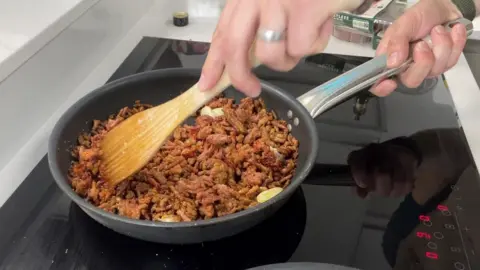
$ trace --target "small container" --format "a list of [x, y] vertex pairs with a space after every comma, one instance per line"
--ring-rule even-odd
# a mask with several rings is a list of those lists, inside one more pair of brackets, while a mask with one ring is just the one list
[[178, 27], [183, 27], [188, 25], [189, 23], [189, 17], [187, 12], [179, 11], [181, 12], [174, 12], [173, 15], [173, 24]]

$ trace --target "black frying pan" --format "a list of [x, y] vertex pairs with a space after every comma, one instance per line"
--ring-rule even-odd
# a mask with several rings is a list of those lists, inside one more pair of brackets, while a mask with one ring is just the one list
[[[263, 90], [261, 96], [269, 109], [273, 109], [279, 118], [287, 120], [292, 128], [292, 133], [299, 141], [299, 155], [296, 172], [289, 186], [281, 193], [268, 201], [257, 206], [237, 213], [209, 220], [202, 220], [191, 222], [167, 223], [131, 219], [104, 211], [94, 206], [76, 194], [72, 189], [68, 180], [68, 172], [72, 159], [70, 152], [80, 133], [91, 128], [93, 119], [105, 119], [125, 106], [130, 105], [136, 100], [155, 105], [165, 102], [177, 96], [183, 91], [198, 81], [200, 69], [179, 69], [158, 70], [138, 74], [123, 78], [105, 85], [88, 94], [68, 109], [55, 126], [49, 140], [48, 157], [50, 169], [58, 186], [91, 217], [100, 223], [120, 233], [139, 239], [162, 243], [195, 243], [215, 240], [236, 234], [258, 224], [277, 211], [285, 203], [313, 169], [319, 173], [324, 171], [323, 167], [315, 169], [315, 161], [319, 143], [316, 127], [310, 113], [300, 102], [284, 91], [267, 83], [262, 83]], [[238, 100], [245, 96], [231, 87], [225, 92], [226, 96]], [[346, 181], [322, 184], [347, 185], [352, 185], [353, 181], [348, 177]], [[340, 171], [344, 173], [349, 173], [345, 170]], [[313, 176], [311, 180], [316, 181]]]

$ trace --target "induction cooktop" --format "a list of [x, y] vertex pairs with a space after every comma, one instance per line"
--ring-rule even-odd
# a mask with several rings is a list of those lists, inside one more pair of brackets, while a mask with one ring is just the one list
[[[366, 91], [334, 108], [316, 120], [321, 138], [318, 162], [324, 165], [324, 170], [315, 172], [296, 192], [285, 206], [271, 218], [250, 230], [223, 240], [192, 245], [165, 245], [136, 240], [109, 230], [90, 218], [58, 189], [53, 180], [45, 156], [0, 211], [0, 269], [226, 269], [300, 269], [304, 267], [330, 266], [334, 269], [479, 269], [480, 222], [478, 213], [480, 197], [478, 173], [472, 161], [448, 91], [441, 78], [437, 78], [416, 94], [413, 90], [407, 94], [403, 90], [381, 99], [372, 96]], [[335, 171], [349, 168], [346, 162], [349, 152], [368, 149], [373, 143], [385, 157], [376, 161], [392, 165], [396, 171], [402, 173], [402, 168], [388, 158], [401, 156], [395, 148], [384, 148], [383, 142], [397, 138], [414, 139], [423, 160], [417, 172], [413, 191], [399, 196], [366, 195], [358, 193], [355, 188], [325, 184], [346, 179], [336, 178]], [[145, 37], [113, 74], [109, 81], [147, 70], [183, 67], [201, 68], [210, 45], [206, 43]], [[263, 67], [255, 71], [260, 78], [285, 89], [296, 96], [369, 59], [363, 58], [321, 54], [304, 59], [295, 69], [287, 73], [275, 72]], [[270, 268], [286, 262], [289, 268]]]

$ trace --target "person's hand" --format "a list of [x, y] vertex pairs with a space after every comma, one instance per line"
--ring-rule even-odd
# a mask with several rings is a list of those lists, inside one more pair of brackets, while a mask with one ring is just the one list
[[419, 161], [412, 150], [403, 146], [388, 141], [380, 144], [371, 144], [366, 147], [356, 151], [351, 152], [348, 158], [348, 163], [351, 169], [352, 176], [357, 184], [357, 194], [364, 199], [370, 192], [385, 196], [391, 196], [395, 197], [402, 196], [410, 192], [412, 189], [415, 178], [415, 174]]
[[[430, 34], [432, 43], [432, 48], [424, 41], [420, 41], [413, 46], [413, 57], [414, 63], [406, 71], [398, 76], [403, 85], [409, 88], [415, 88], [419, 86], [425, 78], [439, 75], [446, 71], [456, 64], [465, 46], [467, 37], [465, 28], [462, 24], [455, 25], [449, 34], [441, 24], [457, 19], [462, 16], [457, 7], [449, 0], [421, 0], [409, 9], [396, 21], [387, 30], [377, 49], [377, 55], [386, 53], [388, 57], [387, 66], [391, 68], [400, 66], [407, 58], [409, 54], [409, 42], [419, 40]], [[397, 84], [394, 80], [389, 79], [383, 81], [372, 87], [371, 92], [378, 96], [386, 96], [396, 89]]]
[[252, 97], [259, 95], [261, 88], [258, 79], [252, 74], [249, 59], [249, 50], [255, 38], [258, 29], [263, 30], [271, 30], [283, 33], [286, 38], [273, 42], [266, 42], [259, 39], [256, 44], [255, 53], [260, 62], [278, 71], [284, 71], [292, 69], [302, 57], [323, 50], [327, 44], [333, 28], [332, 15], [342, 10], [354, 10], [362, 4], [364, 0], [228, 0], [225, 6], [214, 34], [208, 56], [203, 68], [199, 86], [202, 90], [207, 90], [213, 87], [220, 78], [224, 69], [228, 72], [232, 83], [237, 89]]

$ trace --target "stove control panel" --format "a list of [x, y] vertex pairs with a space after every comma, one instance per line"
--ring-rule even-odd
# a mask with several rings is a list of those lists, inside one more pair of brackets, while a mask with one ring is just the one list
[[408, 257], [408, 268], [404, 265], [393, 269], [406, 269], [445, 270], [449, 269], [456, 270], [473, 270], [480, 269], [479, 247], [480, 243], [480, 196], [479, 179], [478, 174], [474, 168], [469, 173], [468, 169], [456, 185], [450, 185], [451, 193], [447, 200], [441, 204], [437, 205], [435, 210], [427, 214], [418, 216], [419, 224], [415, 229], [408, 237], [403, 245], [403, 254]]

